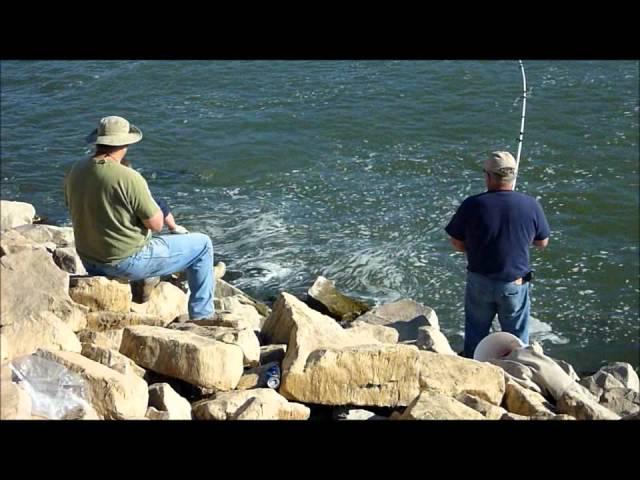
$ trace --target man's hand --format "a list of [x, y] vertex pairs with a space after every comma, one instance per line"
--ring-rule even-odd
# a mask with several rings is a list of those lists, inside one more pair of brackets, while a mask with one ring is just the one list
[[175, 234], [188, 234], [189, 232], [187, 229], [177, 224], [176, 224], [174, 228], [173, 229], [169, 229], [170, 233]]
[[464, 241], [458, 240], [450, 236], [450, 240], [453, 246], [456, 251], [465, 252], [465, 245]]

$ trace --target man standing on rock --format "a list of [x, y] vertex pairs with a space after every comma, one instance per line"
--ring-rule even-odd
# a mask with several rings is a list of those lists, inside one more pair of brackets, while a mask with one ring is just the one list
[[530, 308], [529, 281], [531, 277], [529, 262], [529, 248], [531, 244], [543, 248], [547, 246], [550, 233], [549, 226], [540, 204], [534, 198], [513, 190], [517, 168], [516, 161], [510, 153], [498, 151], [492, 153], [484, 163], [484, 174], [487, 192], [466, 198], [462, 203], [445, 229], [455, 249], [466, 253], [468, 262], [465, 296], [465, 323], [464, 356], [472, 359], [477, 344], [489, 333], [493, 319], [497, 313], [502, 330], [517, 336], [525, 344], [529, 344], [529, 322]]
[[153, 236], [151, 232], [161, 232], [164, 223], [162, 211], [151, 195], [146, 181], [138, 172], [121, 164], [130, 145], [142, 140], [142, 132], [122, 117], [108, 116], [100, 120], [98, 128], [90, 135], [91, 142], [96, 144], [95, 154], [75, 163], [66, 177], [64, 186], [65, 200], [72, 220], [77, 251], [86, 269], [89, 274], [140, 280], [166, 275], [186, 270], [190, 293], [188, 304], [190, 320], [208, 319], [214, 316], [213, 294], [215, 283], [213, 268], [213, 247], [209, 236], [199, 233]]

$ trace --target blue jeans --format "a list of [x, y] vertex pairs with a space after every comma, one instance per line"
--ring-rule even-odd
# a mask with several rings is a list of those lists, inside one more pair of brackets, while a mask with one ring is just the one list
[[473, 354], [478, 343], [489, 334], [492, 322], [496, 313], [502, 330], [516, 336], [525, 344], [529, 344], [530, 287], [528, 282], [518, 285], [513, 282], [495, 281], [475, 272], [467, 272], [467, 280], [465, 294], [465, 323], [464, 356], [468, 358], [473, 358]]
[[185, 270], [190, 291], [188, 303], [188, 308], [190, 319], [201, 319], [213, 316], [214, 312], [214, 304], [213, 300], [215, 281], [213, 266], [213, 248], [210, 238], [206, 235], [199, 233], [154, 236], [142, 250], [126, 258], [115, 265], [97, 264], [83, 260], [83, 264], [90, 275], [102, 275], [137, 280], [157, 276], [167, 275]]

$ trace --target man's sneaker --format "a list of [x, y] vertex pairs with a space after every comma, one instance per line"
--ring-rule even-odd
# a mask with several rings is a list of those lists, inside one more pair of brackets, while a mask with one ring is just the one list
[[148, 301], [153, 290], [160, 282], [161, 280], [159, 276], [155, 277], [151, 277], [131, 282], [132, 296], [133, 301], [137, 303], [144, 303]]
[[212, 315], [212, 316], [200, 319], [191, 319], [186, 322], [191, 323], [196, 325], [203, 326], [218, 326], [222, 321], [222, 316], [217, 312]]
[[214, 267], [214, 275], [216, 280], [218, 279], [222, 279], [226, 272], [226, 266], [224, 262], [218, 262]]

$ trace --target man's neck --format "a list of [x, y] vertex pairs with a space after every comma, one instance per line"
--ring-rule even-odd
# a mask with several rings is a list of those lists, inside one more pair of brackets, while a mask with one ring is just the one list
[[105, 160], [109, 160], [114, 162], [117, 163], [121, 163], [122, 159], [125, 157], [126, 151], [125, 149], [121, 149], [123, 150], [118, 150], [110, 152], [104, 152], [98, 153], [94, 156], [97, 157], [101, 157], [105, 159]]

